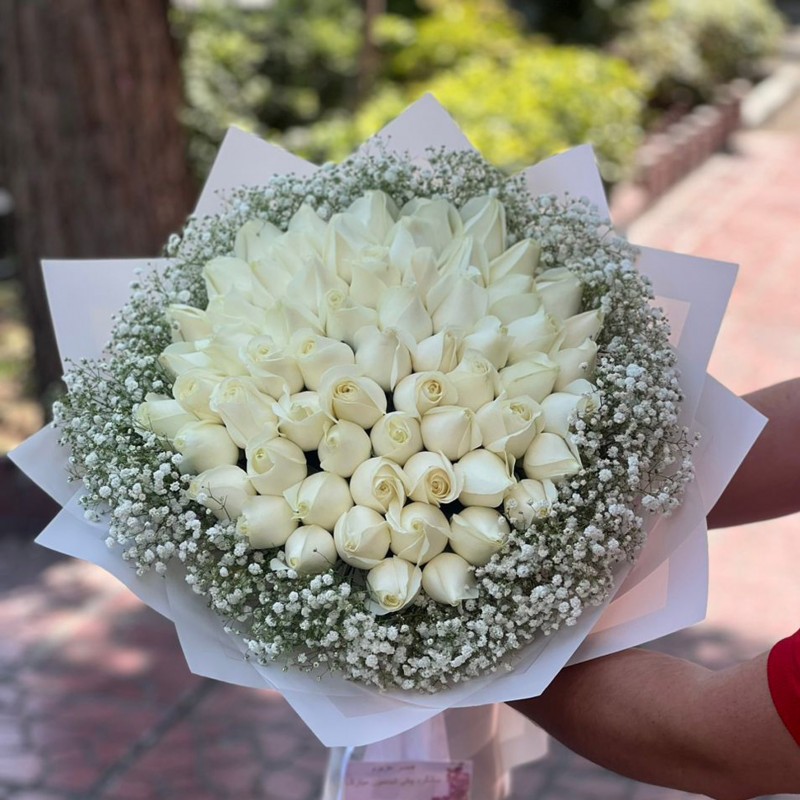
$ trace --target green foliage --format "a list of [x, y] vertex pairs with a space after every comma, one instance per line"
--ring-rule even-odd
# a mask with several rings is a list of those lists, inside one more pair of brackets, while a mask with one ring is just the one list
[[481, 55], [459, 61], [454, 67], [425, 82], [404, 87], [393, 84], [383, 89], [353, 117], [345, 116], [316, 126], [303, 135], [295, 134], [293, 145], [303, 145], [307, 155], [318, 160], [343, 158], [362, 140], [375, 132], [423, 92], [430, 91], [449, 109], [476, 147], [492, 162], [507, 169], [515, 169], [535, 162], [575, 145], [590, 141], [596, 148], [604, 177], [611, 182], [620, 179], [641, 136], [639, 121], [645, 99], [639, 79], [624, 61], [583, 49], [530, 45], [502, 59]]
[[629, 10], [625, 23], [625, 30], [615, 43], [614, 50], [633, 64], [648, 83], [649, 91], [655, 105], [666, 106], [676, 102], [690, 103], [709, 99], [715, 87], [736, 77], [755, 75], [760, 60], [771, 53], [778, 43], [783, 27], [782, 19], [769, 0], [642, 0]]

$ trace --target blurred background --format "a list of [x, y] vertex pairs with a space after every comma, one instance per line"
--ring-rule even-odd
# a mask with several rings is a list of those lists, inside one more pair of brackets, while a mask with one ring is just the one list
[[[0, 799], [244, 797], [311, 800], [318, 792], [326, 754], [280, 698], [210, 683], [187, 673], [170, 627], [99, 571], [31, 546], [32, 538], [57, 509], [1, 456], [41, 426], [61, 388], [59, 362], [48, 318], [38, 259], [154, 255], [187, 217], [227, 127], [236, 124], [318, 162], [341, 159], [426, 90], [435, 93], [486, 157], [511, 171], [586, 141], [593, 143], [612, 202], [612, 217], [636, 242], [741, 263], [740, 276], [710, 370], [738, 394], [799, 374], [800, 334], [792, 301], [800, 242], [800, 4], [794, 0], [312, 0], [0, 0]], [[795, 629], [800, 619], [800, 531], [795, 517], [712, 535], [710, 618], [698, 628], [664, 639], [655, 646], [719, 667], [749, 657]], [[520, 771], [514, 798], [626, 797], [657, 800], [689, 796], [621, 780], [556, 747], [546, 761]]]

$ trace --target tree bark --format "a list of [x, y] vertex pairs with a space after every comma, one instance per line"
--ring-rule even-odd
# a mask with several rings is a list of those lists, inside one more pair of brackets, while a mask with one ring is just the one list
[[[42, 394], [61, 374], [46, 303], [39, 259], [156, 256], [170, 232], [180, 227], [191, 206], [195, 191], [186, 158], [185, 134], [178, 118], [183, 102], [178, 52], [168, 30], [168, 0], [0, 0], [0, 145], [5, 173], [0, 179], [12, 193], [16, 206], [16, 248], [36, 350], [37, 389]], [[91, 304], [91, 287], [87, 287], [86, 304]]]

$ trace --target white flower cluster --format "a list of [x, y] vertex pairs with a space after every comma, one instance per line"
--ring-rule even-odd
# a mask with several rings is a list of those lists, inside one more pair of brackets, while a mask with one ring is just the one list
[[[177, 303], [167, 308], [175, 340], [159, 356], [174, 381], [171, 397], [150, 394], [134, 411], [138, 427], [165, 437], [182, 456], [181, 472], [195, 474], [188, 495], [223, 520], [231, 520], [254, 548], [284, 548], [273, 567], [308, 574], [325, 572], [339, 560], [367, 572], [368, 606], [377, 615], [400, 610], [413, 601], [420, 589], [436, 601], [454, 606], [479, 594], [471, 567], [485, 565], [505, 544], [511, 529], [502, 509], [505, 500], [510, 520], [530, 524], [535, 509], [545, 515], [555, 495], [553, 484], [581, 469], [580, 455], [569, 434], [570, 423], [598, 399], [592, 378], [603, 314], [596, 310], [581, 312], [582, 283], [568, 269], [547, 269], [534, 280], [540, 248], [532, 238], [509, 244], [503, 203], [490, 195], [476, 197], [459, 209], [447, 200], [414, 199], [399, 210], [387, 193], [371, 190], [326, 223], [305, 204], [293, 215], [285, 232], [268, 222], [250, 220], [237, 231], [233, 253], [211, 259], [202, 269], [209, 301], [205, 310]], [[518, 483], [515, 468], [527, 478]]]
[[[681, 397], [665, 320], [651, 307], [648, 283], [632, 268], [635, 254], [584, 201], [529, 196], [519, 179], [507, 179], [473, 153], [432, 153], [427, 167], [385, 154], [326, 166], [308, 177], [281, 176], [267, 186], [235, 192], [224, 214], [193, 220], [167, 247], [175, 265], [133, 286], [131, 300], [118, 317], [106, 360], [73, 365], [55, 414], [76, 475], [83, 481], [85, 514], [109, 527], [108, 541], [141, 571], [169, 572], [172, 559], [181, 559], [188, 583], [246, 640], [254, 659], [337, 671], [348, 678], [386, 688], [431, 691], [506, 667], [512, 654], [528, 642], [572, 623], [608, 595], [616, 562], [634, 557], [643, 540], [643, 513], [670, 512], [691, 474], [690, 445], [676, 417]], [[559, 440], [541, 464], [531, 448]], [[289, 546], [295, 532], [316, 526], [320, 529]], [[383, 238], [369, 220], [384, 211]], [[385, 565], [371, 587], [366, 578], [379, 563]], [[273, 260], [267, 279], [259, 252]], [[471, 457], [490, 464], [468, 469]], [[221, 467], [222, 480], [206, 480]]]

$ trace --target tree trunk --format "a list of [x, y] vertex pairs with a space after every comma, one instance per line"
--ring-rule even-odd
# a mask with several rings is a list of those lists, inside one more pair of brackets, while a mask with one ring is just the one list
[[[168, 28], [168, 0], [0, 0], [0, 145], [5, 173], [0, 179], [12, 193], [16, 206], [16, 248], [36, 349], [37, 388], [42, 394], [61, 374], [47, 310], [39, 259], [157, 255], [170, 232], [180, 227], [192, 204], [194, 188], [186, 158], [184, 132], [178, 118], [183, 102], [178, 54]], [[91, 287], [87, 287], [86, 304], [91, 304]]]

